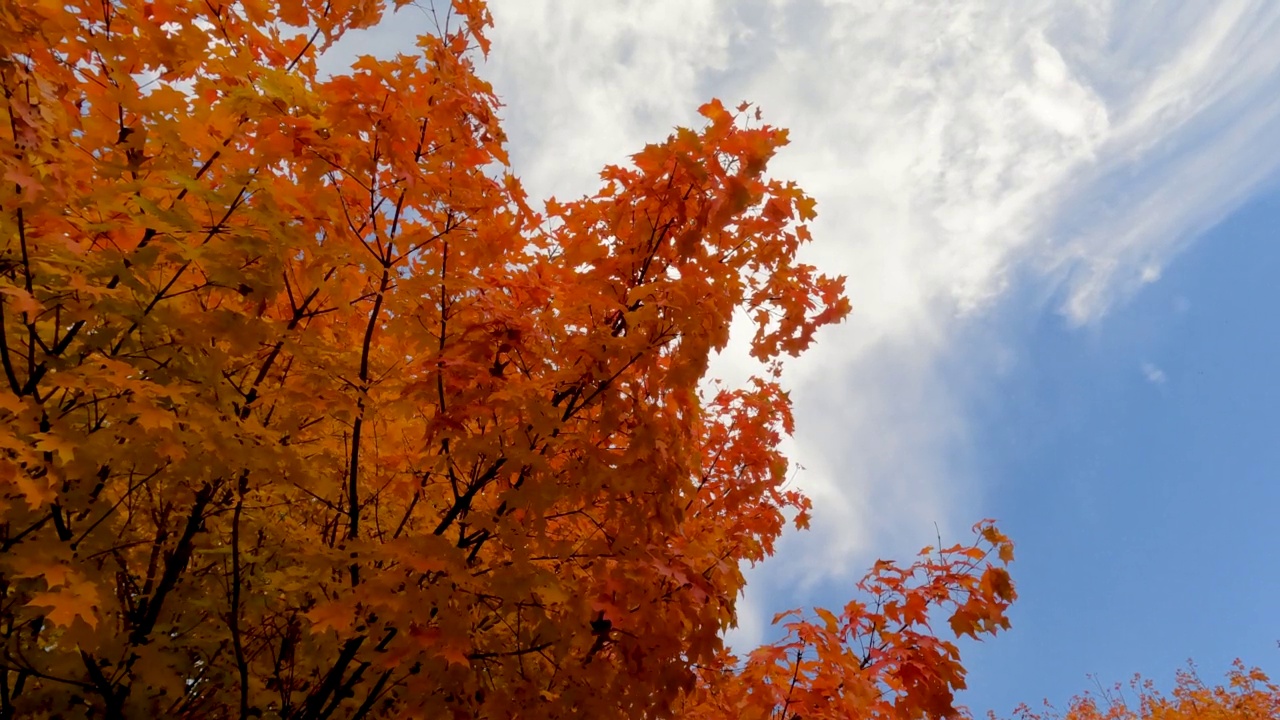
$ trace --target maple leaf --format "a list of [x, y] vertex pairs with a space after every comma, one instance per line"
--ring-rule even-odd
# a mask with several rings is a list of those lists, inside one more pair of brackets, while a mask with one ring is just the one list
[[0, 300], [17, 312], [32, 318], [38, 316], [44, 308], [38, 299], [22, 288], [14, 287], [0, 287]]
[[311, 632], [320, 633], [330, 630], [335, 630], [340, 634], [349, 631], [354, 624], [355, 614], [352, 608], [346, 603], [338, 601], [322, 602], [305, 615], [311, 624]]
[[76, 445], [70, 439], [51, 434], [47, 434], [36, 440], [33, 446], [37, 451], [54, 454], [61, 463], [68, 463], [73, 459], [76, 451]]
[[56, 484], [56, 476], [51, 473], [46, 472], [41, 476], [35, 476], [27, 469], [19, 466], [4, 458], [0, 458], [0, 482], [7, 486], [11, 486], [25, 501], [28, 507], [32, 509], [41, 508], [57, 499]]
[[91, 629], [96, 629], [98, 625], [97, 612], [100, 600], [97, 588], [91, 583], [82, 580], [74, 584], [70, 584], [31, 594], [27, 606], [31, 607], [44, 608], [47, 620], [57, 626], [71, 627], [76, 619], [83, 620]]
[[1129, 683], [1101, 689], [1097, 695], [1087, 693], [1071, 699], [1066, 712], [1059, 711], [1046, 702], [1044, 712], [1036, 713], [1024, 704], [1015, 711], [1020, 720], [1179, 720], [1234, 720], [1238, 718], [1275, 717], [1280, 710], [1280, 687], [1258, 668], [1248, 669], [1241, 660], [1236, 659], [1227, 674], [1225, 683], [1212, 687], [1202, 680], [1193, 666], [1178, 672], [1174, 686], [1169, 693], [1158, 691], [1152, 682], [1136, 675]]

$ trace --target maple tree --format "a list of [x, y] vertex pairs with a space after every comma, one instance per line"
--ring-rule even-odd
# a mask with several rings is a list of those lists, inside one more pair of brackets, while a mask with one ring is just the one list
[[[973, 545], [927, 551], [911, 568], [881, 562], [862, 585], [867, 601], [789, 621], [786, 637], [739, 660], [723, 646], [744, 581], [739, 565], [763, 560], [789, 520], [805, 525], [809, 501], [787, 486], [779, 439], [793, 427], [778, 360], [808, 348], [817, 330], [848, 313], [842, 282], [796, 260], [815, 202], [764, 170], [787, 134], [713, 101], [701, 109], [706, 124], [642, 149], [626, 167], [606, 167], [597, 194], [532, 210], [508, 164], [495, 95], [474, 71], [491, 19], [479, 0], [455, 0], [410, 56], [356, 59], [348, 72], [322, 77], [316, 63], [344, 33], [376, 25], [385, 11], [379, 0], [28, 0], [0, 3], [0, 168], [0, 636], [0, 713], [5, 717], [717, 717], [949, 716], [964, 675], [955, 646], [930, 631], [943, 612], [957, 635], [1007, 628], [1011, 544], [986, 522]], [[768, 369], [744, 388], [700, 391], [710, 356], [725, 346], [737, 311], [754, 322], [752, 353]]]
[[1235, 660], [1224, 685], [1210, 687], [1201, 679], [1193, 666], [1178, 672], [1174, 688], [1167, 694], [1156, 689], [1152, 681], [1136, 677], [1129, 683], [1131, 699], [1127, 699], [1125, 690], [1120, 684], [1096, 694], [1086, 693], [1071, 700], [1065, 713], [1056, 710], [1046, 702], [1043, 712], [1036, 712], [1024, 705], [1015, 712], [1018, 720], [1248, 720], [1280, 717], [1280, 688], [1259, 668], [1247, 668], [1241, 660]]

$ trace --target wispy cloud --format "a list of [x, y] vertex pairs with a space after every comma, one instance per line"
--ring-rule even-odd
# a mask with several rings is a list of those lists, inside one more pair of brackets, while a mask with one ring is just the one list
[[1272, 41], [1280, 26], [1280, 6], [1269, 2], [1238, 1], [1207, 4], [1157, 3], [1145, 14], [1118, 8], [1107, 44], [1074, 49], [1083, 76], [1105, 90], [1114, 120], [1099, 146], [1098, 161], [1082, 169], [1066, 189], [1051, 221], [1058, 238], [1057, 252], [1048, 256], [1048, 273], [1065, 280], [1070, 290], [1063, 311], [1074, 323], [1086, 322], [1103, 314], [1111, 302], [1158, 278], [1162, 266], [1189, 242], [1240, 204], [1280, 167], [1280, 150], [1273, 141], [1280, 129], [1280, 50]]
[[[1012, 352], [956, 346], [1005, 299], [1031, 297], [1075, 325], [1097, 321], [1117, 301], [1152, 281], [1186, 244], [1250, 196], [1280, 164], [1280, 44], [1280, 4], [1263, 0], [1188, 3], [1171, 0], [878, 1], [866, 0], [617, 0], [575, 4], [544, 0], [491, 0], [497, 23], [493, 55], [484, 71], [504, 99], [515, 164], [533, 195], [571, 196], [595, 187], [595, 172], [682, 124], [696, 122], [695, 108], [710, 96], [760, 102], [770, 123], [792, 128], [793, 144], [773, 167], [818, 197], [820, 215], [809, 259], [847, 276], [856, 311], [848, 323], [823, 337], [816, 353], [793, 365], [800, 429], [790, 448], [805, 469], [798, 480], [819, 502], [814, 531], [784, 544], [778, 572], [797, 572], [811, 580], [842, 575], [872, 552], [902, 552], [931, 537], [934, 520], [952, 537], [976, 518], [968, 399]], [[410, 48], [414, 26], [403, 17], [376, 35], [377, 49]], [[740, 354], [729, 353], [717, 367], [731, 376], [748, 370]], [[973, 357], [986, 369], [958, 378], [955, 357]], [[991, 343], [1017, 343], [1007, 330], [992, 326], [981, 332]], [[375, 48], [367, 38], [351, 42], [363, 53]]]
[[1155, 385], [1162, 385], [1166, 383], [1168, 379], [1166, 373], [1160, 368], [1154, 364], [1149, 362], [1144, 362], [1141, 366], [1141, 371], [1148, 382]]

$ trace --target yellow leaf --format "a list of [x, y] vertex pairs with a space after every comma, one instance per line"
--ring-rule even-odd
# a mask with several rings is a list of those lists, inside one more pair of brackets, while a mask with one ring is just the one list
[[99, 596], [96, 587], [87, 581], [81, 580], [75, 583], [44, 592], [33, 593], [28, 606], [48, 608], [45, 618], [55, 625], [69, 627], [78, 618], [82, 619], [92, 628], [96, 629], [98, 621], [96, 615]]
[[42, 438], [35, 443], [35, 447], [38, 451], [51, 453], [55, 454], [60, 462], [64, 464], [71, 462], [73, 460], [76, 448], [75, 443], [65, 438], [46, 433]]
[[174, 424], [174, 419], [172, 414], [162, 409], [150, 406], [145, 406], [138, 411], [137, 418], [139, 426], [146, 430], [165, 429], [172, 428]]
[[566, 602], [571, 596], [569, 592], [561, 585], [557, 583], [550, 583], [537, 589], [537, 593], [544, 604], [560, 604]]
[[838, 631], [838, 622], [836, 616], [830, 611], [824, 608], [816, 608], [815, 612], [824, 622], [828, 631], [834, 633]]
[[1014, 551], [1013, 544], [1009, 542], [1004, 542], [999, 549], [999, 557], [1001, 561], [1007, 564], [1014, 560]]
[[30, 508], [37, 509], [55, 500], [57, 496], [54, 490], [55, 479], [49, 474], [39, 478], [32, 477], [30, 472], [3, 458], [0, 458], [0, 485], [12, 485], [25, 500]]
[[9, 392], [0, 393], [0, 410], [9, 412], [16, 416], [27, 410], [27, 403], [21, 398], [17, 397]]
[[347, 632], [352, 627], [354, 618], [352, 610], [344, 602], [326, 602], [318, 605], [305, 616], [312, 622], [311, 632], [318, 635], [328, 629], [336, 630], [340, 634]]

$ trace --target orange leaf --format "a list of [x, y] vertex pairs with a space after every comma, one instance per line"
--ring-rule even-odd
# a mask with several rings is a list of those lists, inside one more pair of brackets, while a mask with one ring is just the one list
[[45, 615], [49, 622], [61, 627], [70, 627], [78, 617], [93, 629], [97, 629], [98, 621], [96, 614], [100, 601], [97, 588], [90, 583], [81, 580], [71, 584], [62, 586], [43, 592], [33, 593], [27, 605], [46, 609]]

